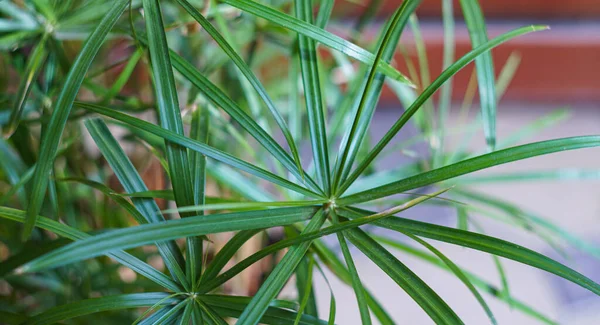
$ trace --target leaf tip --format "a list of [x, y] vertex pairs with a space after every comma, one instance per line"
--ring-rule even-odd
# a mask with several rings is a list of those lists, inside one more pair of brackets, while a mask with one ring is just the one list
[[13, 274], [17, 275], [21, 275], [27, 272], [28, 269], [26, 265], [24, 265], [17, 268], [13, 271]]
[[533, 31], [537, 31], [550, 30], [551, 29], [549, 25], [533, 25], [531, 26], [533, 30]]

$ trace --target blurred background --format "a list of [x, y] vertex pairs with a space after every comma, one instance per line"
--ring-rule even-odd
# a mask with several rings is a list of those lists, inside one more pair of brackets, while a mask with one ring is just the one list
[[[517, 27], [530, 24], [548, 24], [552, 29], [515, 39], [492, 51], [497, 74], [509, 59], [519, 63], [509, 86], [498, 107], [498, 138], [502, 139], [533, 123], [548, 124], [545, 129], [520, 143], [570, 136], [600, 134], [600, 21], [600, 0], [486, 0], [480, 2], [486, 18], [490, 38]], [[569, 231], [599, 245], [600, 221], [600, 181], [526, 181], [515, 183], [472, 186], [484, 193], [505, 199], [536, 215], [554, 222]], [[512, 295], [563, 324], [599, 324], [600, 299], [588, 292], [547, 273], [510, 261], [502, 260]], [[402, 324], [432, 324], [416, 303], [367, 258], [355, 249], [356, 264], [366, 286], [373, 291], [394, 318]], [[415, 271], [454, 308], [467, 324], [488, 324], [489, 320], [465, 287], [453, 276], [406, 254], [397, 254], [399, 258]], [[564, 259], [540, 239], [488, 218], [474, 216], [488, 234], [512, 241], [565, 263], [600, 282], [600, 263], [597, 258], [569, 249], [570, 258]], [[593, 149], [560, 153], [497, 167], [477, 175], [515, 171], [546, 170], [560, 168], [599, 168], [600, 157]], [[443, 52], [443, 31], [440, 0], [424, 0], [418, 11], [422, 34], [426, 47], [432, 81], [441, 72]], [[460, 265], [499, 287], [501, 283], [494, 261], [490, 256], [455, 246], [436, 242], [436, 246]], [[352, 290], [327, 274], [336, 295], [337, 305], [345, 307], [336, 314], [340, 324], [358, 324], [360, 319]], [[346, 25], [358, 24], [357, 17], [373, 7], [338, 0], [335, 13], [337, 20], [328, 28], [342, 34]], [[387, 130], [401, 108], [392, 92], [385, 90], [371, 130]], [[457, 74], [453, 84], [453, 107], [450, 125], [459, 125], [463, 117], [458, 113], [473, 74], [472, 64]], [[408, 217], [452, 226], [456, 224], [455, 211], [440, 208], [418, 207], [405, 212]], [[487, 299], [500, 324], [531, 324], [538, 323], [528, 316], [492, 299]], [[471, 49], [467, 29], [462, 19], [459, 2], [455, 0], [456, 34], [456, 54], [458, 58]], [[408, 28], [402, 38], [401, 47], [419, 70], [413, 32]], [[328, 310], [330, 293], [326, 282], [317, 274], [317, 297], [321, 311]], [[401, 1], [383, 0], [377, 14], [381, 21], [390, 15]], [[408, 158], [399, 152], [387, 158], [382, 167], [392, 167]], [[469, 146], [474, 150], [485, 148], [483, 133], [475, 133]], [[476, 118], [478, 100], [476, 94], [469, 118]], [[399, 50], [395, 61], [401, 66], [406, 62]], [[379, 27], [364, 34], [375, 36]], [[457, 143], [462, 140], [458, 137], [449, 141]], [[334, 238], [330, 238], [332, 247], [336, 247]], [[373, 134], [377, 140], [382, 134]]]

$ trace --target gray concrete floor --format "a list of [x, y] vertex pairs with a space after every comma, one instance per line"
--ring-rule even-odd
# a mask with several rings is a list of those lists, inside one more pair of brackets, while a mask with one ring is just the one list
[[[498, 184], [474, 187], [488, 194], [504, 198], [544, 217], [567, 230], [597, 243], [600, 230], [600, 181], [565, 181], [561, 182], [539, 181], [514, 184]], [[502, 260], [509, 279], [512, 295], [564, 324], [598, 324], [599, 298], [555, 276], [509, 260]], [[387, 309], [398, 324], [432, 324], [432, 322], [416, 303], [375, 265], [357, 250], [353, 249], [353, 255], [365, 286], [369, 288]], [[457, 313], [468, 324], [489, 324], [485, 313], [462, 283], [450, 274], [399, 252], [397, 257], [430, 285]], [[515, 242], [539, 252], [556, 258], [600, 282], [600, 263], [574, 250], [570, 251], [574, 254], [571, 260], [560, 259], [545, 243], [524, 232], [481, 216], [475, 216], [490, 235]], [[482, 173], [491, 173], [562, 168], [600, 168], [600, 149], [594, 148], [559, 153], [495, 167]], [[571, 110], [571, 116], [565, 121], [530, 138], [526, 142], [581, 135], [600, 134], [600, 108], [582, 105]], [[439, 249], [461, 266], [498, 286], [500, 282], [495, 265], [489, 255], [456, 246], [430, 241]], [[552, 107], [523, 103], [501, 106], [498, 116], [498, 137], [503, 138], [539, 117], [551, 111]], [[336, 280], [331, 274], [326, 274], [333, 288], [337, 303], [337, 324], [361, 324], [353, 290]], [[500, 324], [536, 324], [533, 319], [488, 296], [484, 295]], [[448, 225], [455, 225], [453, 212], [445, 210], [422, 210], [406, 216], [412, 218]], [[316, 284], [317, 297], [322, 317], [326, 317], [329, 304], [329, 289], [321, 276], [317, 275]], [[383, 109], [377, 113], [374, 123], [378, 134], [386, 130], [399, 113], [393, 109]], [[480, 131], [474, 138], [471, 148], [483, 148], [483, 136]], [[383, 165], [392, 166], [405, 159], [391, 156]], [[402, 138], [412, 132], [404, 129]]]

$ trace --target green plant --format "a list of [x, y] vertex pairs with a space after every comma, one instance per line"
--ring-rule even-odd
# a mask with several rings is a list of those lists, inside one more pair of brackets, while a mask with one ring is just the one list
[[[463, 323], [441, 298], [383, 245], [414, 255], [452, 273], [467, 286], [495, 324], [494, 317], [480, 290], [549, 325], [554, 322], [510, 295], [500, 261], [496, 259], [504, 286], [498, 289], [463, 269], [422, 238], [455, 244], [520, 262], [555, 274], [600, 295], [600, 285], [564, 265], [524, 247], [468, 229], [470, 212], [498, 217], [551, 243], [564, 241], [598, 257], [598, 249], [554, 225], [507, 202], [464, 188], [464, 184], [522, 179], [594, 178], [597, 171], [549, 172], [458, 177], [493, 166], [545, 154], [600, 145], [600, 136], [565, 138], [511, 147], [515, 141], [564, 116], [563, 111], [552, 114], [511, 138], [495, 140], [496, 106], [517, 65], [510, 59], [496, 82], [490, 49], [521, 35], [547, 28], [529, 25], [488, 40], [483, 16], [476, 0], [460, 1], [474, 50], [454, 61], [452, 1], [443, 0], [445, 36], [444, 72], [431, 82], [415, 10], [420, 0], [405, 0], [385, 24], [376, 43], [357, 46], [357, 37], [372, 18], [374, 10], [367, 10], [349, 41], [326, 31], [334, 1], [276, 1], [230, 0], [214, 1], [102, 0], [76, 1], [0, 1], [0, 42], [4, 72], [1, 123], [6, 140], [0, 140], [1, 240], [10, 256], [0, 265], [0, 275], [12, 290], [2, 298], [0, 317], [8, 324], [48, 324], [58, 322], [98, 322], [100, 311], [105, 322], [224, 324], [228, 318], [238, 318], [237, 324], [320, 324], [336, 322], [334, 295], [328, 321], [319, 319], [312, 287], [313, 273], [326, 268], [354, 289], [363, 324], [371, 324], [370, 312], [383, 324], [394, 323], [372, 293], [366, 290], [355, 266], [348, 240], [384, 271], [417, 302], [436, 324]], [[489, 153], [475, 155], [461, 148], [450, 151], [443, 143], [447, 136], [452, 76], [475, 60], [482, 116], [469, 129], [483, 127]], [[373, 166], [402, 128], [411, 121], [422, 134], [399, 145], [421, 141], [429, 145], [431, 154], [387, 172]], [[369, 127], [384, 84], [392, 89], [404, 105], [405, 111], [374, 147], [370, 147]], [[223, 284], [269, 255], [279, 259], [252, 297], [228, 295]], [[406, 77], [390, 64], [406, 24], [413, 30], [422, 72]], [[446, 205], [457, 209], [457, 229], [404, 218], [400, 212], [420, 204]], [[285, 238], [262, 248], [225, 271], [225, 266], [248, 240], [283, 225]], [[358, 228], [367, 224], [389, 229], [416, 241], [423, 249]], [[294, 274], [297, 281], [298, 301], [275, 299]], [[211, 247], [211, 234], [237, 232], [219, 251]], [[320, 240], [326, 235], [337, 235], [343, 260]], [[405, 201], [393, 196], [421, 188], [430, 192]], [[340, 66], [347, 85], [341, 88], [330, 77]], [[97, 160], [83, 137], [89, 133], [102, 158]], [[312, 149], [312, 161], [301, 160], [304, 143]], [[19, 88], [9, 86], [10, 73], [19, 74]], [[126, 130], [126, 136], [118, 142], [112, 130]], [[127, 267], [140, 275], [132, 280], [125, 277]], [[437, 110], [431, 95], [441, 90]], [[127, 142], [135, 149], [126, 153], [120, 145]], [[160, 186], [165, 175], [172, 187]], [[139, 174], [150, 165], [150, 177]], [[466, 205], [456, 200], [468, 200], [478, 205]], [[348, 58], [361, 63], [357, 69]], [[146, 186], [151, 179], [160, 185]], [[164, 266], [154, 263], [159, 256]]]

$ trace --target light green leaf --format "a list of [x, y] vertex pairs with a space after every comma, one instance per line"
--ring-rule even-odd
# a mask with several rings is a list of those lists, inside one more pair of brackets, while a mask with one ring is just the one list
[[[479, 91], [482, 117], [486, 142], [490, 150], [494, 150], [496, 142], [496, 116], [497, 104], [494, 65], [491, 52], [485, 52], [475, 59]], [[482, 11], [478, 0], [461, 0], [460, 2], [467, 27], [469, 31], [472, 47], [476, 48], [488, 42], [487, 29]]]

